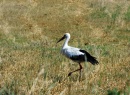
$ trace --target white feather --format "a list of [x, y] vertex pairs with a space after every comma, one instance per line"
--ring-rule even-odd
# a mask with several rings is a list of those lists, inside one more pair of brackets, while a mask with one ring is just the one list
[[61, 52], [62, 54], [69, 58], [73, 56], [83, 55], [85, 54], [79, 51], [81, 49], [77, 48], [68, 46], [64, 48], [61, 50]]

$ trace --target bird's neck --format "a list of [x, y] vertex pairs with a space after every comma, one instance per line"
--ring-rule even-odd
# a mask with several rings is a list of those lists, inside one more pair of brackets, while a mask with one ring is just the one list
[[68, 46], [69, 38], [67, 39], [66, 40], [63, 45], [63, 49], [64, 48]]

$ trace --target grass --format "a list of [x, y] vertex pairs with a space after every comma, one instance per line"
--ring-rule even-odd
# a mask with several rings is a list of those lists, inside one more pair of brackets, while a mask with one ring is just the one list
[[[129, 26], [130, 24], [129, 19], [130, 1], [114, 0], [105, 1], [101, 0], [80, 0], [82, 1], [76, 0], [75, 1], [69, 0], [62, 1], [60, 0], [45, 0], [47, 1], [39, 0], [2, 0], [0, 3], [0, 63], [0, 94], [3, 95], [7, 94], [12, 95], [87, 95], [130, 95], [130, 63], [130, 50], [129, 52], [130, 44], [130, 31]], [[79, 73], [74, 73], [71, 77], [67, 78], [68, 72], [77, 69], [78, 65], [64, 57], [60, 53], [61, 45], [64, 43], [62, 42], [56, 45], [57, 40], [67, 32], [71, 33], [71, 39], [69, 44], [76, 47], [82, 48], [86, 50], [96, 57], [100, 64], [96, 66], [93, 66], [89, 63], [83, 63], [82, 78], [81, 82], [78, 81]]]

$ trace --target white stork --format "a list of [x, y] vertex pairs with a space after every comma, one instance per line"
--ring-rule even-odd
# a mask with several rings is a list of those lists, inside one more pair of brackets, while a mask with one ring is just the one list
[[64, 35], [57, 43], [64, 39], [66, 39], [66, 40], [63, 45], [62, 48], [61, 53], [67, 57], [68, 58], [75, 62], [77, 62], [79, 64], [80, 68], [73, 71], [68, 74], [69, 77], [73, 72], [79, 71], [80, 72], [79, 81], [81, 76], [81, 71], [82, 67], [81, 62], [85, 62], [86, 61], [92, 63], [93, 65], [98, 64], [98, 62], [95, 57], [91, 56], [87, 51], [77, 48], [69, 46], [68, 47], [68, 42], [70, 39], [70, 34], [69, 33], [65, 33]]

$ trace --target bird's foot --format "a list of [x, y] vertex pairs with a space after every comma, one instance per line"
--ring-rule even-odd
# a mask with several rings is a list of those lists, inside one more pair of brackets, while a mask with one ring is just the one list
[[68, 75], [68, 77], [71, 76], [72, 72], [71, 71]]

